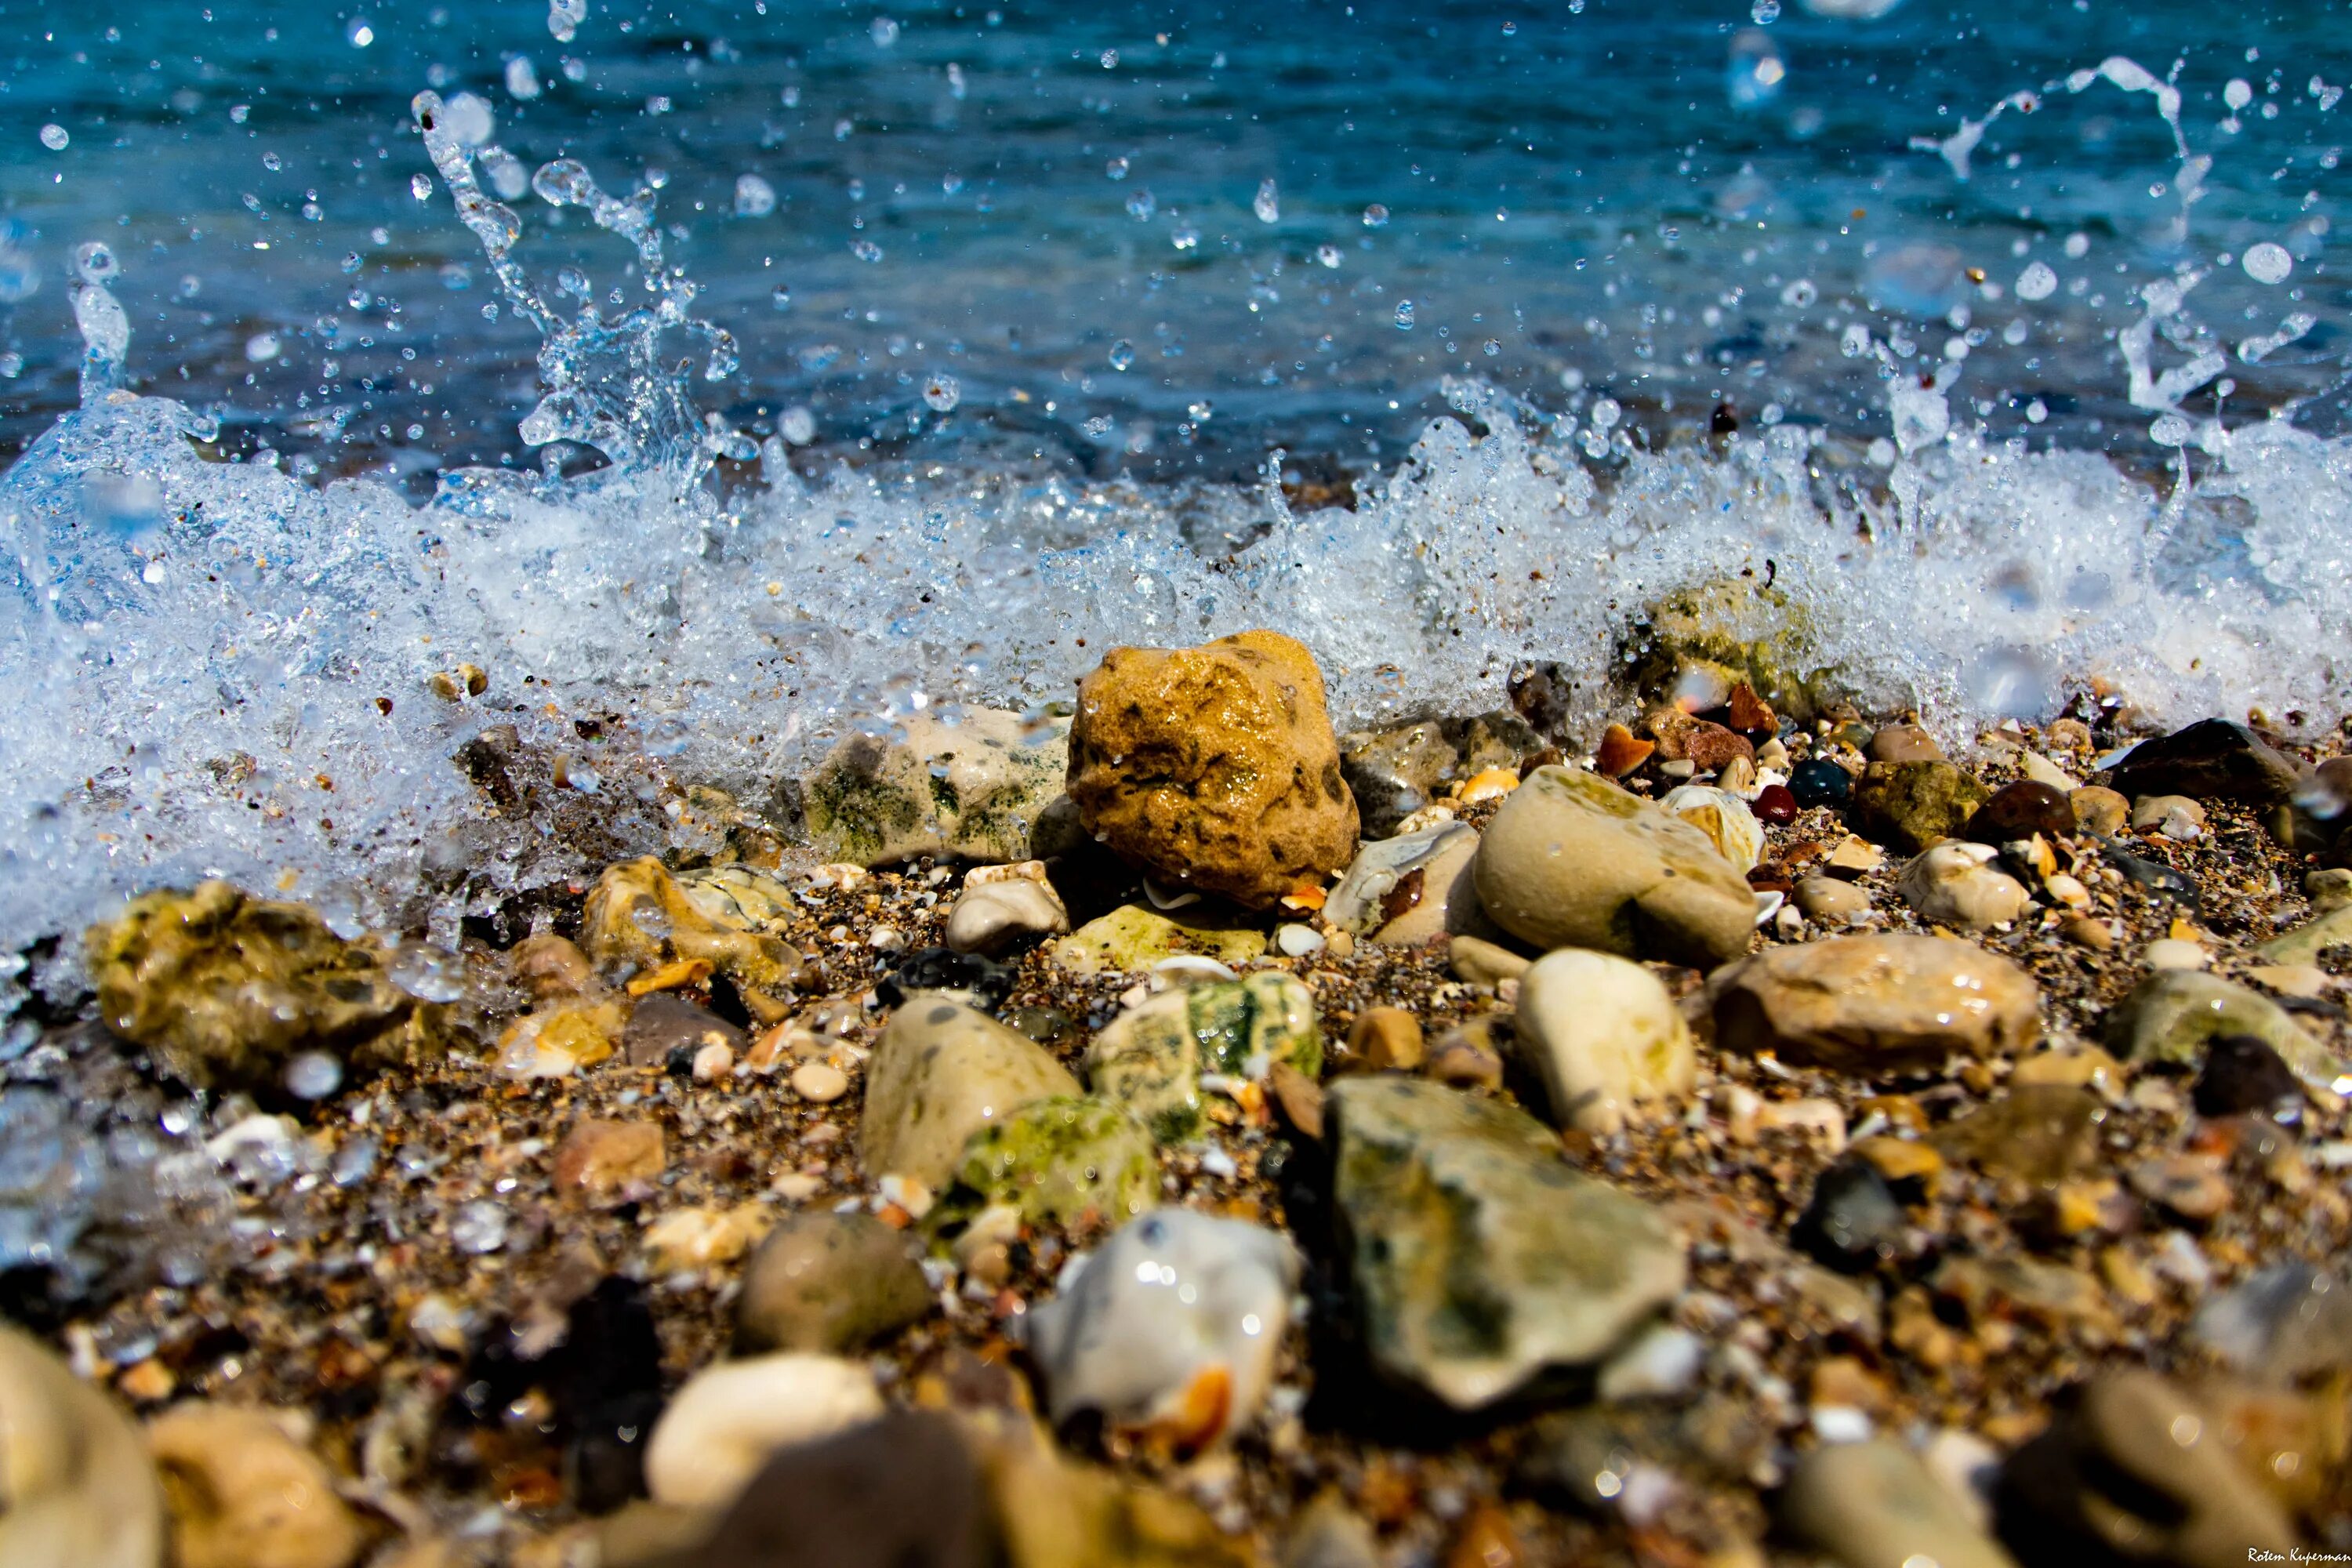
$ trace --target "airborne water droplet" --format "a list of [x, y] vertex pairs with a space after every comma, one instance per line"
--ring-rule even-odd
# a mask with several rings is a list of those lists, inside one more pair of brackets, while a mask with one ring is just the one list
[[1411, 331], [1415, 322], [1415, 311], [1413, 302], [1408, 300], [1399, 301], [1394, 311], [1395, 325], [1401, 331]]
[[1108, 353], [1108, 358], [1112, 369], [1124, 372], [1130, 367], [1136, 357], [1136, 352], [1131, 341], [1122, 339], [1114, 342]]
[[2249, 247], [2242, 258], [2243, 269], [2257, 282], [2266, 285], [2275, 285], [2284, 280], [2294, 270], [2294, 261], [2289, 252], [2283, 246], [2265, 241]]
[[1377, 229], [1385, 226], [1390, 220], [1390, 211], [1383, 204], [1374, 203], [1366, 206], [1362, 214], [1361, 220], [1365, 227]]
[[1261, 182], [1253, 203], [1253, 211], [1260, 222], [1270, 225], [1276, 223], [1280, 216], [1276, 182], [1271, 176]]
[[960, 387], [954, 376], [939, 373], [930, 377], [925, 385], [923, 395], [925, 403], [935, 411], [943, 414], [952, 411], [960, 402]]
[[2014, 289], [2019, 299], [2029, 301], [2037, 301], [2050, 297], [2056, 289], [2059, 280], [2054, 271], [2046, 263], [2037, 260], [2026, 266], [2016, 279]]
[[62, 151], [68, 145], [70, 139], [69, 134], [65, 128], [55, 123], [42, 125], [39, 133], [39, 140], [44, 146], [52, 151]]
[[735, 184], [734, 201], [736, 216], [743, 217], [759, 217], [772, 213], [777, 205], [777, 195], [772, 184], [757, 174], [745, 174], [739, 176]]

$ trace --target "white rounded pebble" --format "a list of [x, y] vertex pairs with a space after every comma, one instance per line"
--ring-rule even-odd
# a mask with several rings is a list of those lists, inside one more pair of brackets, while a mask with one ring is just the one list
[[803, 1063], [794, 1068], [789, 1079], [790, 1085], [803, 1099], [817, 1103], [828, 1103], [840, 1099], [847, 1090], [848, 1083], [845, 1074], [839, 1068], [827, 1062], [820, 1060]]
[[868, 1370], [860, 1363], [826, 1355], [783, 1352], [709, 1365], [688, 1379], [656, 1423], [646, 1451], [645, 1468], [648, 1490], [655, 1502], [683, 1507], [719, 1507], [732, 1500], [774, 1449], [831, 1436], [880, 1415], [884, 1406]]
[[1956, 841], [1937, 843], [1909, 863], [1899, 876], [1897, 886], [1906, 900], [1922, 919], [1972, 932], [2017, 919], [2032, 901], [2025, 887], [1992, 864], [1999, 852], [1989, 846]]
[[1046, 1373], [1052, 1411], [1057, 1422], [1083, 1410], [1098, 1410], [1117, 1426], [1156, 1431], [1184, 1449], [1213, 1446], [1254, 1419], [1268, 1394], [1300, 1271], [1299, 1257], [1286, 1237], [1259, 1225], [1165, 1208], [1139, 1216], [1112, 1236], [1076, 1275], [1065, 1273], [1054, 1300], [1038, 1304], [1027, 1316], [1030, 1348]]
[[1667, 989], [1654, 973], [1626, 958], [1566, 947], [1540, 958], [1522, 976], [1516, 1017], [1519, 1051], [1543, 1079], [1555, 1124], [1606, 1136], [1622, 1129], [1638, 1100], [1678, 1101], [1687, 1097], [1695, 1081], [1696, 1058], [1688, 1028]]
[[1275, 943], [1278, 951], [1287, 956], [1299, 957], [1307, 956], [1323, 950], [1327, 944], [1325, 937], [1311, 927], [1297, 923], [1286, 923], [1277, 927], [1275, 933]]
[[1070, 922], [1065, 906], [1048, 883], [1024, 877], [968, 881], [949, 915], [944, 942], [951, 951], [995, 955], [1024, 939], [1070, 931]]
[[2193, 941], [2171, 938], [2151, 941], [2142, 952], [2142, 961], [2148, 968], [2156, 970], [2203, 970], [2210, 964], [2210, 956], [2201, 945]]
[[723, 1077], [732, 1070], [735, 1060], [734, 1049], [724, 1042], [713, 1041], [698, 1048], [692, 1059], [692, 1078], [698, 1082], [712, 1082]]

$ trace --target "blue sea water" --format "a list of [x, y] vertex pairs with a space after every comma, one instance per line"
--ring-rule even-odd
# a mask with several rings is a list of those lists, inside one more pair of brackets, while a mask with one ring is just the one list
[[1743, 573], [1784, 591], [1822, 668], [1873, 707], [1920, 706], [1948, 738], [2096, 696], [2179, 719], [2259, 706], [2288, 728], [2325, 725], [2352, 704], [2352, 312], [2344, 258], [2352, 34], [2344, 0], [2224, 7], [2178, 0], [1967, 6], [1937, 0], [1549, 0], [1540, 5], [1307, 0], [1286, 5], [1045, 4], [65, 4], [0, 0], [0, 952], [72, 929], [127, 890], [218, 874], [322, 900], [342, 923], [454, 939], [463, 916], [593, 868], [548, 814], [499, 817], [450, 760], [483, 730], [510, 728], [613, 850], [711, 852], [838, 735], [982, 702], [1040, 713], [1115, 641], [1173, 643], [1273, 625], [1315, 648], [1342, 722], [1493, 706], [1515, 659], [1566, 664], [1582, 728], [1628, 710], [1615, 665], [1642, 607], [1671, 590]]
[[[106, 241], [138, 342], [131, 382], [216, 413], [234, 444], [268, 446], [332, 473], [537, 461], [515, 432], [532, 399], [537, 333], [498, 302], [473, 238], [453, 221], [407, 110], [418, 89], [472, 95], [526, 222], [521, 258], [542, 278], [576, 266], [598, 293], [618, 282], [608, 240], [512, 185], [551, 157], [577, 158], [610, 190], [654, 187], [668, 250], [742, 347], [742, 370], [704, 400], [755, 433], [804, 407], [818, 442], [941, 455], [1003, 446], [1088, 473], [1246, 475], [1274, 445], [1348, 468], [1392, 462], [1442, 403], [1441, 377], [1469, 374], [1556, 409], [1605, 389], [1643, 426], [1705, 426], [1716, 405], [1864, 435], [1892, 433], [1876, 361], [1840, 352], [1855, 322], [1935, 362], [1949, 338], [1969, 342], [1968, 398], [1990, 428], [2155, 459], [2115, 345], [2149, 279], [2212, 265], [2196, 314], [2231, 342], [2308, 311], [2311, 331], [2232, 376], [2226, 407], [2251, 418], [2297, 398], [2304, 426], [2332, 434], [2344, 423], [2346, 279], [2340, 235], [2352, 16], [2339, 0], [2220, 7], [2181, 0], [2004, 5], [1910, 0], [1871, 20], [1748, 0], [1233, 4], [592, 4], [567, 42], [536, 4], [8, 4], [0, 5], [5, 447], [15, 450], [76, 402], [81, 346], [66, 298], [73, 247]], [[2101, 83], [1994, 121], [1966, 181], [1915, 142], [2118, 55], [2178, 85], [2187, 142], [2213, 163], [2184, 236], [2174, 144], [2150, 98]], [[2292, 253], [2293, 279], [2268, 288], [2217, 259], [2267, 240]], [[2047, 299], [2020, 301], [2014, 279], [2038, 259], [2061, 279]], [[922, 395], [943, 374], [961, 396], [944, 422]]]

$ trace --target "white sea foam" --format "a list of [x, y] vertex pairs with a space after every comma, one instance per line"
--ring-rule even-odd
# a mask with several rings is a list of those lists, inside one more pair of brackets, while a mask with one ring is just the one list
[[[2231, 429], [2174, 406], [2223, 366], [2219, 346], [2177, 327], [2196, 273], [2147, 289], [2148, 316], [2125, 341], [2136, 404], [2155, 412], [2194, 482], [2131, 477], [2103, 457], [1994, 441], [1953, 406], [1965, 359], [1948, 358], [1927, 384], [1864, 330], [1851, 350], [1880, 359], [1899, 439], [1867, 456], [1794, 425], [1759, 426], [1718, 447], [1644, 452], [1600, 398], [1580, 426], [1466, 382], [1399, 467], [1360, 489], [1355, 510], [1292, 514], [1271, 476], [1259, 487], [1152, 489], [928, 466], [796, 476], [772, 437], [761, 485], [717, 497], [706, 471], [751, 445], [696, 410], [690, 383], [731, 374], [732, 340], [689, 312], [693, 288], [660, 260], [649, 193], [616, 201], [568, 161], [541, 169], [535, 187], [626, 239], [645, 263], [646, 303], [613, 321], [560, 313], [530, 289], [512, 251], [521, 221], [472, 182], [473, 154], [429, 95], [418, 100], [429, 151], [510, 300], [546, 331], [548, 394], [524, 428], [603, 447], [615, 465], [582, 479], [457, 469], [420, 507], [373, 480], [311, 487], [267, 466], [212, 460], [209, 430], [176, 404], [119, 390], [128, 326], [109, 291], [112, 258], [86, 255], [72, 303], [89, 341], [85, 406], [38, 439], [0, 481], [0, 522], [16, 570], [0, 617], [15, 687], [0, 727], [0, 952], [76, 928], [125, 891], [217, 874], [320, 900], [353, 926], [422, 923], [438, 939], [517, 889], [591, 870], [593, 854], [719, 845], [724, 815], [693, 786], [716, 786], [755, 812], [848, 726], [974, 700], [1026, 709], [1061, 699], [1111, 644], [1190, 642], [1258, 625], [1301, 636], [1322, 658], [1343, 721], [1494, 707], [1513, 660], [1558, 659], [1577, 672], [1586, 730], [1625, 703], [1609, 679], [1628, 625], [1663, 593], [1733, 573], [1770, 578], [1802, 607], [1822, 662], [1868, 705], [1918, 704], [1957, 738], [1974, 721], [2044, 713], [2095, 682], [2166, 718], [2264, 707], [2331, 717], [2347, 704], [2339, 640], [2352, 601], [2352, 448], [2273, 419]], [[482, 730], [506, 724], [543, 755], [557, 793], [593, 794], [611, 837], [591, 843], [550, 828], [550, 803], [500, 817], [451, 758]], [[1223, 533], [1255, 541], [1229, 556], [1188, 542]], [[2154, 366], [2156, 322], [2187, 364]]]
[[[1188, 642], [1260, 624], [1297, 633], [1318, 652], [1345, 719], [1493, 706], [1512, 659], [1554, 658], [1588, 675], [1585, 722], [1607, 711], [1612, 652], [1635, 611], [1664, 591], [1730, 572], [1773, 573], [1819, 628], [1820, 654], [1873, 703], [1918, 702], [1949, 724], [2043, 710], [2095, 679], [2172, 718], [2263, 704], [2332, 715], [2346, 700], [2337, 635], [2351, 606], [2352, 449], [2274, 423], [2210, 436], [2211, 469], [2182, 502], [2087, 453], [2016, 453], [1959, 433], [1905, 458], [1886, 488], [1836, 483], [1827, 449], [1790, 426], [1736, 440], [1727, 455], [1619, 453], [1603, 487], [1563, 431], [1465, 384], [1463, 419], [1434, 420], [1407, 461], [1349, 510], [1291, 515], [1274, 489], [1208, 495], [844, 469], [812, 486], [778, 466], [776, 482], [725, 508], [658, 469], [568, 482], [481, 471], [452, 473], [422, 508], [369, 481], [314, 489], [264, 466], [206, 461], [176, 405], [113, 392], [42, 437], [0, 483], [0, 510], [19, 575], [3, 613], [17, 688], [0, 731], [1, 945], [74, 927], [115, 893], [215, 872], [317, 895], [354, 881], [374, 891], [383, 919], [425, 868], [459, 857], [465, 875], [433, 924], [576, 865], [525, 822], [493, 822], [450, 755], [488, 724], [592, 761], [573, 721], [626, 715], [593, 769], [660, 804], [701, 782], [756, 804], [851, 721], [965, 700], [1028, 706], [1056, 699], [1114, 642]], [[1185, 543], [1181, 521], [1207, 503], [1274, 526], [1233, 560], [1210, 561]], [[709, 837], [696, 814], [647, 812], [638, 848]], [[469, 662], [489, 672], [480, 697], [436, 697], [432, 679]]]

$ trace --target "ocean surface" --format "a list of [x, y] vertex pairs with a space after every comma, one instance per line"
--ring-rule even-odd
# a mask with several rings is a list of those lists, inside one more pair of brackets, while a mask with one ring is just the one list
[[1103, 645], [1275, 625], [1317, 647], [1347, 720], [1495, 703], [1510, 661], [1544, 657], [1584, 671], [1582, 718], [1612, 712], [1611, 661], [1641, 606], [1669, 589], [1741, 571], [1772, 579], [1856, 694], [1966, 725], [2107, 693], [2175, 717], [2263, 706], [2283, 723], [2332, 723], [2352, 685], [2352, 314], [2345, 245], [2352, 6], [2096, 0], [2003, 7], [1910, 0], [1138, 5], [61, 4], [0, 0], [0, 523], [15, 572], [0, 608], [0, 947], [68, 930], [125, 889], [221, 872], [451, 938], [462, 915], [581, 867], [578, 851], [487, 812], [450, 754], [494, 724], [562, 760], [570, 789], [626, 793], [625, 847], [712, 847], [725, 826], [679, 804], [706, 784], [750, 804], [852, 724], [1061, 698]]

